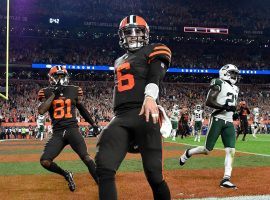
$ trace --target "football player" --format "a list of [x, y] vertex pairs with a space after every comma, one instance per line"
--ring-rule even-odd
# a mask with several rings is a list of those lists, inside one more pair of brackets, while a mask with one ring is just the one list
[[187, 107], [183, 107], [181, 110], [181, 116], [179, 120], [179, 132], [181, 135], [181, 139], [185, 138], [184, 137], [184, 136], [187, 137], [190, 131], [189, 122], [189, 114], [188, 109]]
[[200, 142], [201, 130], [202, 130], [203, 116], [203, 110], [201, 109], [201, 105], [197, 104], [192, 116], [192, 121], [194, 121], [194, 125], [195, 137], [194, 141], [196, 141]]
[[113, 103], [115, 116], [107, 126], [103, 129], [97, 144], [97, 152], [96, 157], [97, 171], [99, 178], [99, 200], [117, 200], [117, 194], [115, 180], [115, 174], [129, 149], [134, 149], [129, 146], [136, 147], [136, 152], [141, 154], [145, 175], [151, 187], [153, 194], [155, 200], [167, 200], [171, 199], [169, 189], [164, 179], [162, 172], [162, 140], [158, 121], [159, 117], [159, 112], [157, 103], [159, 95], [159, 85], [165, 74], [171, 62], [171, 52], [169, 48], [162, 44], [149, 44], [149, 28], [145, 20], [141, 17], [134, 15], [130, 15], [122, 20], [120, 24], [118, 33], [120, 38], [120, 46], [127, 52], [116, 60], [114, 65], [115, 71], [115, 82]]
[[242, 101], [239, 103], [240, 107], [239, 113], [240, 123], [240, 130], [237, 134], [237, 138], [236, 136], [237, 140], [239, 136], [242, 132], [244, 134], [242, 140], [243, 141], [245, 141], [246, 135], [249, 131], [248, 118], [249, 113], [250, 115], [250, 111], [245, 101]]
[[232, 171], [232, 167], [235, 151], [235, 131], [233, 123], [233, 114], [236, 109], [237, 101], [239, 90], [236, 84], [239, 78], [239, 71], [237, 67], [231, 64], [227, 64], [219, 70], [219, 78], [211, 80], [210, 89], [208, 93], [206, 101], [206, 105], [214, 109], [210, 119], [209, 124], [205, 145], [196, 147], [191, 149], [187, 149], [184, 153], [180, 158], [179, 162], [181, 166], [192, 156], [198, 154], [203, 154], [208, 155], [213, 149], [219, 136], [221, 135], [226, 154], [225, 159], [225, 170], [223, 178], [220, 183], [220, 187], [236, 189], [237, 188], [230, 180]]
[[256, 137], [256, 135], [259, 130], [259, 126], [260, 124], [259, 119], [260, 121], [259, 116], [260, 118], [259, 109], [260, 108], [256, 107], [254, 108], [253, 109], [253, 119], [252, 130], [252, 134], [255, 139]]
[[43, 139], [45, 128], [45, 116], [43, 115], [38, 115], [37, 124], [38, 130], [38, 134], [36, 135], [36, 139], [38, 139], [40, 137], [41, 142]]
[[174, 105], [172, 111], [170, 119], [172, 124], [172, 132], [171, 134], [173, 138], [171, 139], [174, 141], [175, 141], [176, 133], [177, 135], [178, 125], [180, 114], [179, 106], [178, 105]]
[[98, 182], [95, 163], [93, 159], [89, 155], [87, 151], [87, 147], [83, 137], [79, 132], [78, 127], [78, 122], [76, 118], [75, 108], [77, 108], [86, 121], [97, 130], [98, 128], [97, 124], [95, 124], [90, 115], [82, 103], [82, 98], [83, 92], [81, 88], [77, 86], [69, 85], [68, 73], [64, 66], [55, 66], [50, 69], [48, 76], [49, 76], [50, 86], [39, 91], [38, 96], [41, 102], [38, 108], [39, 115], [42, 115], [48, 111], [52, 122], [53, 134], [46, 144], [40, 159], [40, 163], [45, 169], [63, 176], [67, 180], [70, 191], [75, 191], [75, 184], [73, 178], [73, 173], [63, 169], [56, 164], [53, 160], [59, 155], [65, 146], [69, 144], [78, 155], [88, 168], [89, 172], [96, 182]]

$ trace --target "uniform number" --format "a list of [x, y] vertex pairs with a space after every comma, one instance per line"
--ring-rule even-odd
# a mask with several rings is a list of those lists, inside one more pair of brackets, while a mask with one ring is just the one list
[[228, 92], [227, 95], [229, 97], [226, 101], [226, 103], [230, 106], [234, 106], [237, 99], [237, 96], [232, 93]]
[[134, 77], [132, 74], [122, 74], [122, 70], [129, 70], [130, 68], [130, 63], [124, 63], [117, 67], [116, 73], [117, 71], [117, 87], [119, 92], [121, 92], [132, 89], [133, 88], [135, 84]]
[[196, 119], [201, 118], [201, 114], [200, 113], [196, 113], [195, 115]]
[[[54, 111], [53, 115], [55, 119], [70, 118], [72, 118], [71, 109], [71, 100], [69, 99], [64, 100], [60, 99], [58, 99], [53, 101], [53, 107]], [[66, 107], [66, 111], [65, 109]]]

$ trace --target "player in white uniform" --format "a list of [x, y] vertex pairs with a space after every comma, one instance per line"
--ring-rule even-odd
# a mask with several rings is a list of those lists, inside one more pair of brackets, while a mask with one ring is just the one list
[[177, 135], [178, 126], [180, 115], [180, 110], [178, 105], [174, 105], [172, 111], [170, 119], [172, 124], [172, 129], [171, 136], [173, 137], [172, 140], [175, 141], [176, 133]]
[[256, 106], [253, 110], [253, 123], [251, 127], [252, 132], [252, 136], [256, 138], [256, 135], [259, 129], [259, 124], [260, 122], [259, 123], [260, 118], [259, 120], [260, 115], [259, 112], [259, 108], [257, 107]]
[[201, 105], [196, 105], [196, 109], [194, 111], [192, 116], [192, 120], [194, 123], [194, 129], [195, 137], [194, 141], [196, 141], [200, 142], [201, 130], [202, 130], [203, 116], [203, 110], [201, 109]]
[[38, 115], [37, 124], [38, 129], [38, 133], [36, 137], [37, 140], [40, 136], [40, 140], [43, 140], [45, 128], [45, 116], [43, 115]]
[[219, 136], [221, 135], [226, 154], [225, 159], [225, 170], [223, 178], [220, 183], [220, 187], [236, 189], [237, 188], [230, 180], [232, 171], [232, 167], [235, 151], [235, 141], [236, 143], [235, 131], [233, 123], [233, 115], [236, 110], [236, 108], [239, 90], [235, 85], [238, 80], [239, 71], [237, 67], [231, 64], [227, 64], [219, 70], [219, 79], [213, 79], [211, 82], [210, 89], [208, 93], [205, 105], [215, 109], [214, 110], [211, 115], [205, 145], [186, 150], [179, 160], [179, 165], [184, 165], [187, 160], [192, 156], [198, 154], [204, 154], [208, 155], [213, 149]]

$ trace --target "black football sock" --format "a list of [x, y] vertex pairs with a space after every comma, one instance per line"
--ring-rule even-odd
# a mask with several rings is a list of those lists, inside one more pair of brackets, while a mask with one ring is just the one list
[[102, 169], [98, 170], [99, 182], [98, 187], [99, 185], [99, 200], [117, 200], [117, 193], [115, 181], [115, 172], [111, 170], [107, 170]]
[[50, 171], [58, 174], [64, 176], [68, 173], [64, 172], [66, 171], [64, 170], [60, 167], [54, 162], [50, 162], [52, 163], [48, 166], [50, 167], [44, 166], [42, 165], [44, 168]]
[[166, 182], [164, 181], [160, 182], [162, 183], [156, 184], [150, 184], [151, 187], [153, 192], [154, 200], [170, 200], [171, 198], [170, 191], [168, 186]]

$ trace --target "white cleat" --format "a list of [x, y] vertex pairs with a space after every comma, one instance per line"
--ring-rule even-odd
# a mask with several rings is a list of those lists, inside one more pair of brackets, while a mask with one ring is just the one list
[[184, 155], [183, 153], [179, 160], [179, 163], [182, 167], [188, 159], [188, 158], [192, 157], [188, 155], [188, 153], [189, 149], [187, 149], [184, 153]]
[[231, 183], [229, 179], [223, 179], [220, 183], [220, 187], [224, 188], [235, 189], [239, 189], [235, 186], [237, 185], [233, 185], [235, 184]]

